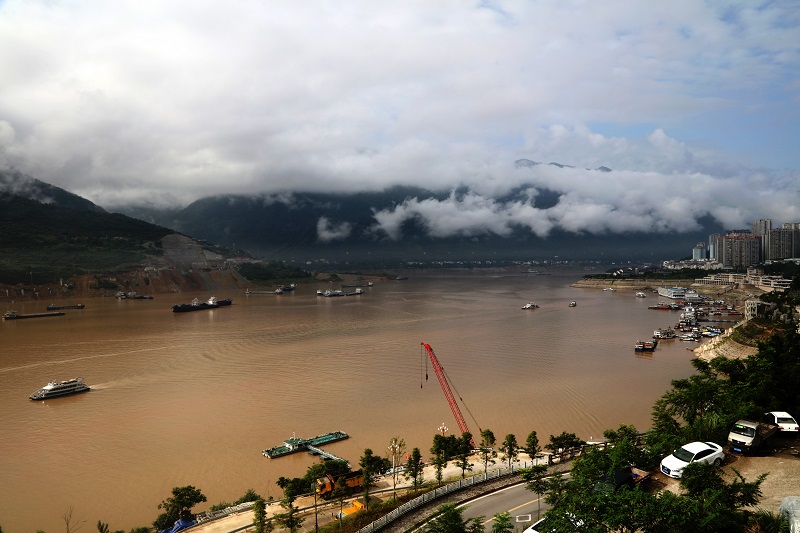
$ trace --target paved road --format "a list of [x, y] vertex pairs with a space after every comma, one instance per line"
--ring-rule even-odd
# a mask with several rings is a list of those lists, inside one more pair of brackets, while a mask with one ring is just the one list
[[464, 518], [472, 518], [480, 516], [485, 517], [484, 524], [485, 531], [491, 531], [493, 516], [503, 512], [510, 512], [516, 527], [521, 530], [529, 526], [538, 519], [539, 514], [543, 515], [549, 507], [545, 502], [534, 493], [526, 489], [525, 483], [521, 483], [483, 496], [464, 504]]

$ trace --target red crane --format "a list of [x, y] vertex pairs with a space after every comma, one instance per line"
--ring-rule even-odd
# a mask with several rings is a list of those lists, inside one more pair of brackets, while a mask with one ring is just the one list
[[[423, 352], [422, 357], [427, 353], [440, 384], [453, 414], [455, 418], [461, 433], [471, 433], [463, 416], [454, 396], [443, 368], [440, 364], [432, 348], [429, 344], [422, 342], [421, 344]], [[474, 440], [471, 441], [474, 448]], [[462, 403], [463, 399], [459, 396]], [[465, 403], [465, 407], [469, 411]], [[427, 381], [427, 371], [426, 376]]]

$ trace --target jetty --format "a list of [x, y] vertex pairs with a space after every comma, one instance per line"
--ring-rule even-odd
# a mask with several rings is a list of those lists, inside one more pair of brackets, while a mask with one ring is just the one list
[[262, 455], [268, 458], [275, 458], [280, 457], [301, 451], [306, 451], [312, 455], [319, 456], [327, 460], [340, 460], [342, 459], [319, 448], [320, 446], [349, 438], [349, 435], [341, 431], [335, 431], [325, 434], [316, 436], [309, 439], [304, 439], [294, 435], [290, 438], [286, 439], [283, 444], [262, 451]]

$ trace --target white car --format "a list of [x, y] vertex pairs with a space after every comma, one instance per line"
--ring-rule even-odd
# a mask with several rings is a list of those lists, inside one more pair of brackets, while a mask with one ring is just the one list
[[683, 470], [688, 464], [696, 462], [703, 462], [717, 466], [721, 464], [725, 457], [722, 447], [716, 443], [710, 442], [693, 442], [675, 449], [673, 453], [662, 460], [660, 466], [661, 472], [673, 478], [680, 478]]
[[784, 432], [788, 431], [797, 432], [800, 428], [796, 420], [787, 412], [777, 411], [773, 412], [765, 413], [764, 418], [768, 422], [779, 426], [781, 431]]

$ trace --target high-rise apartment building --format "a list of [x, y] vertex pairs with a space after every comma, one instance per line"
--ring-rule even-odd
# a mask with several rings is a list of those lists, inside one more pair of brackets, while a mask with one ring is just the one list
[[770, 245], [772, 226], [772, 219], [761, 219], [752, 223], [752, 234], [760, 237], [761, 241], [760, 246], [760, 252], [761, 258], [768, 258], [769, 256]]
[[714, 233], [709, 235], [708, 249], [708, 255], [709, 259], [716, 261], [720, 261], [722, 236], [718, 233]]
[[722, 238], [722, 254], [721, 261], [724, 267], [739, 268], [745, 268], [760, 262], [761, 258], [761, 237], [747, 232], [730, 233]]

